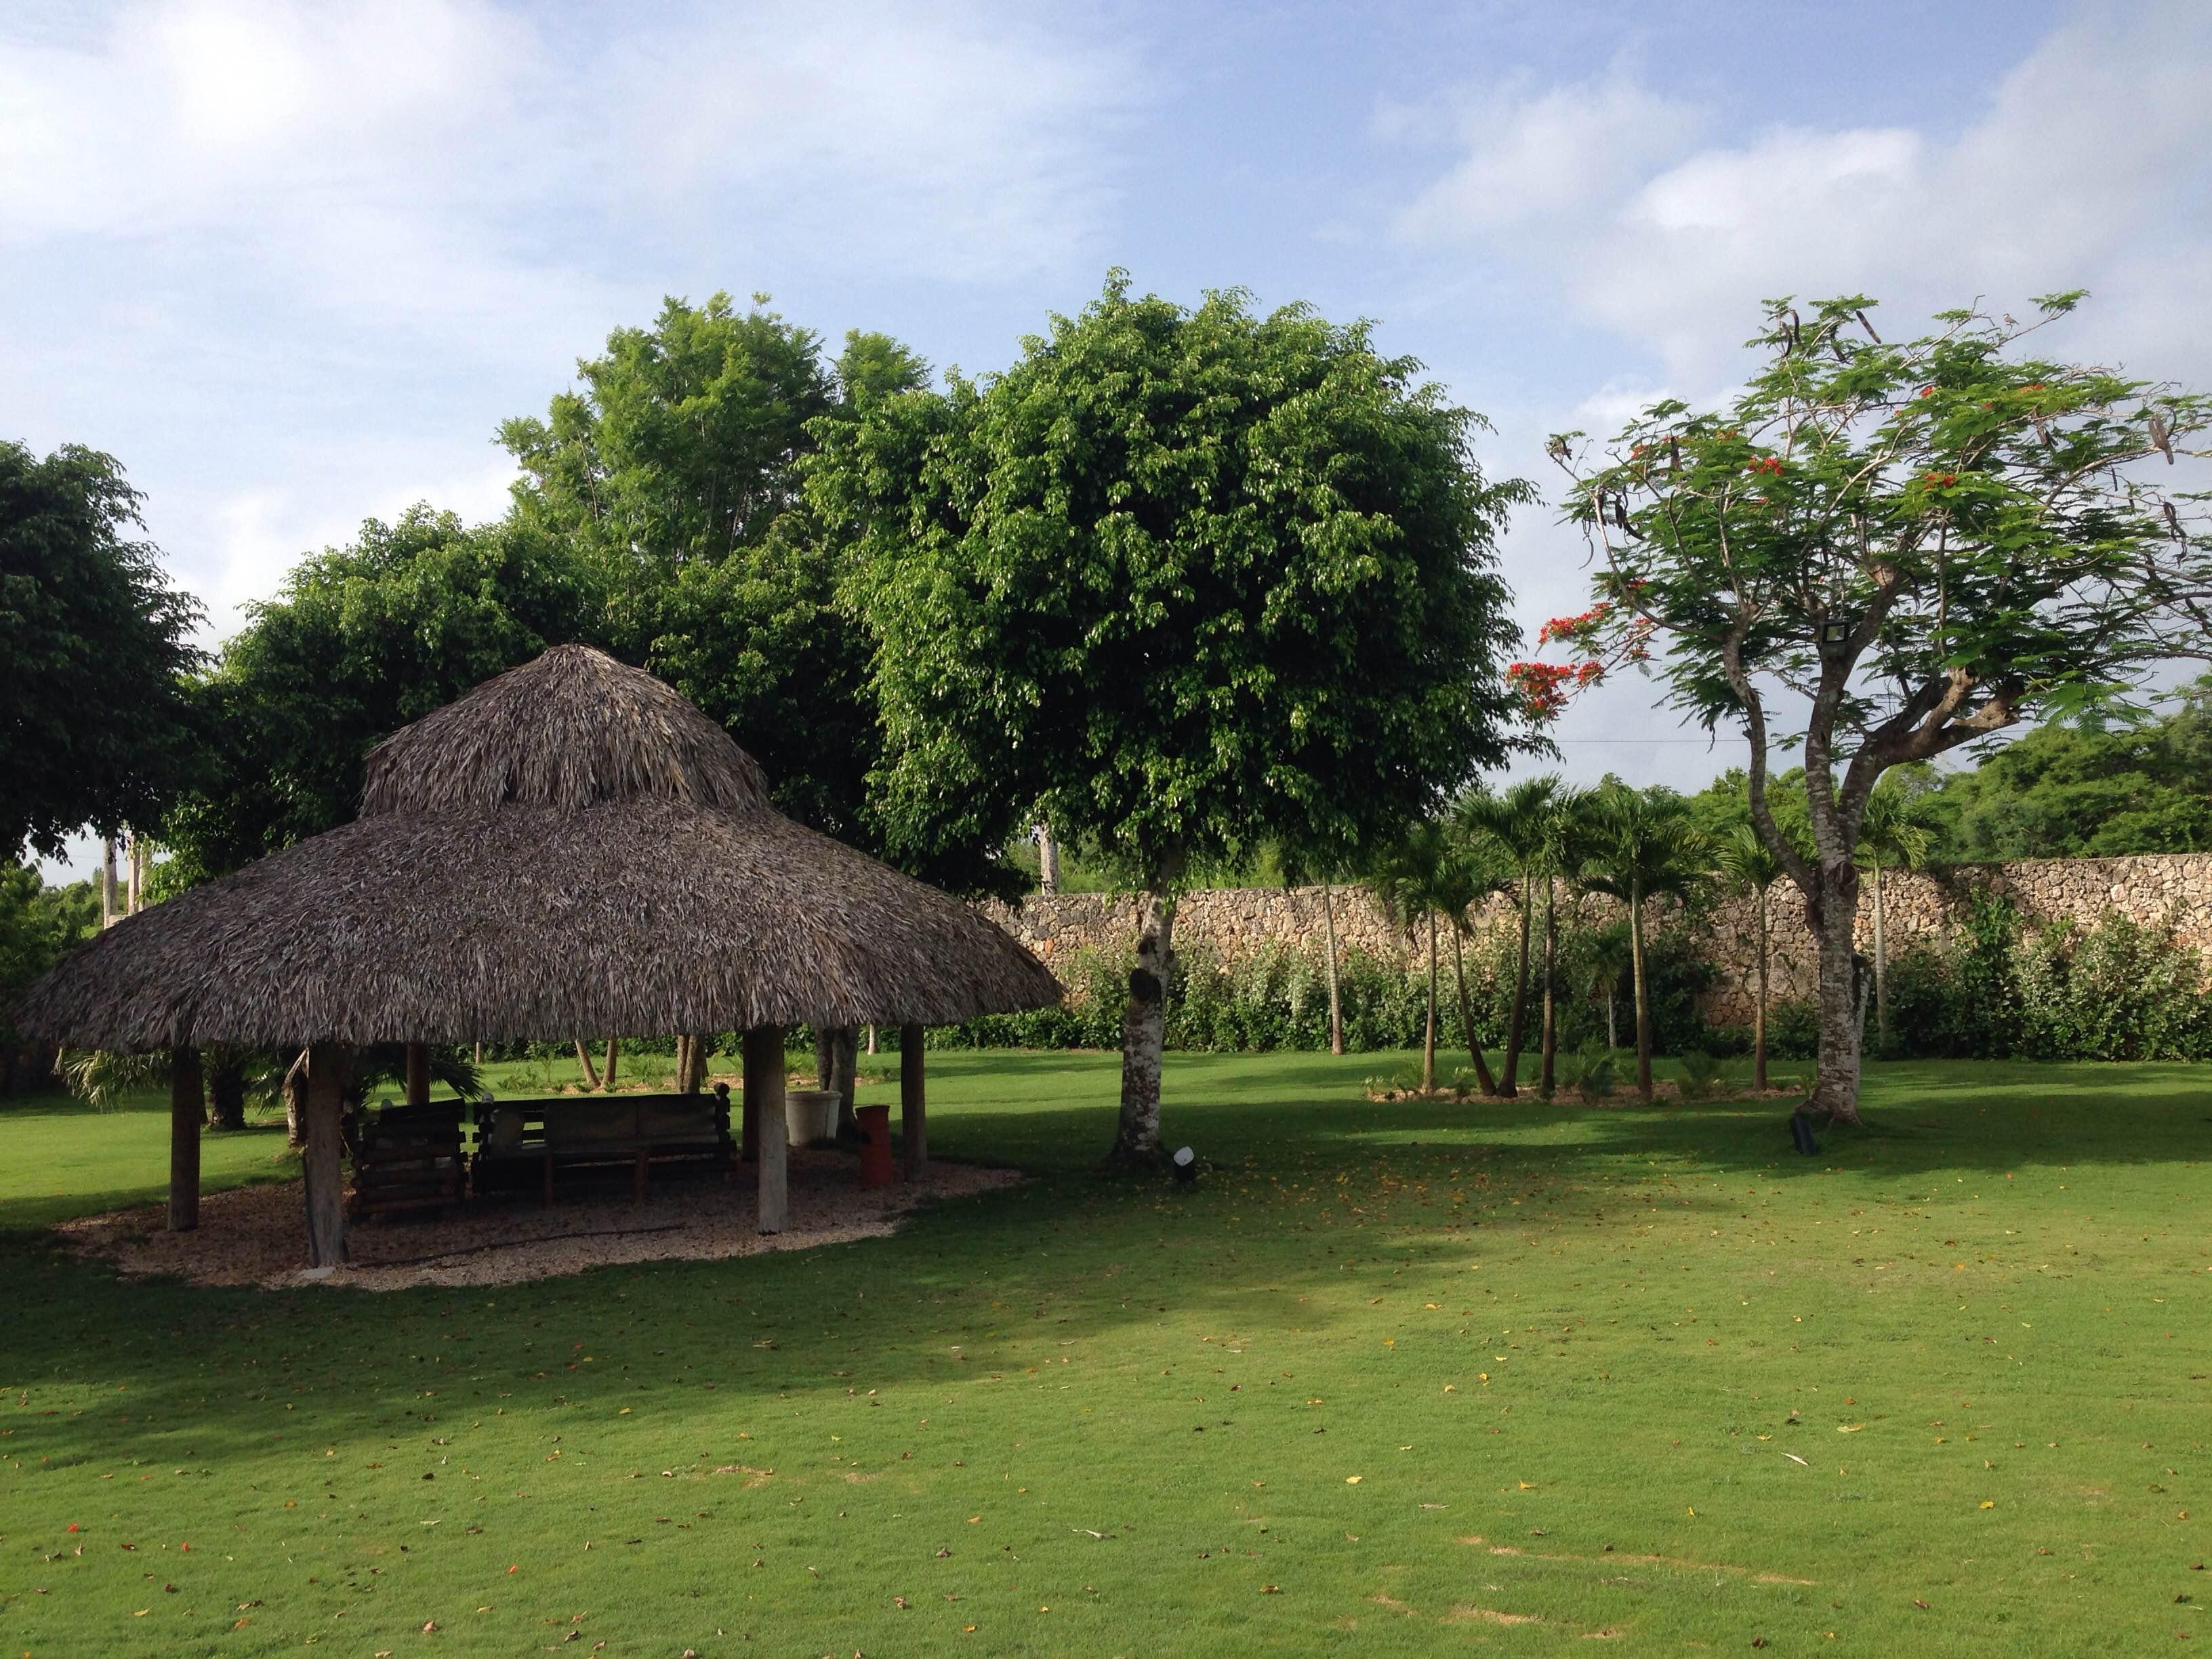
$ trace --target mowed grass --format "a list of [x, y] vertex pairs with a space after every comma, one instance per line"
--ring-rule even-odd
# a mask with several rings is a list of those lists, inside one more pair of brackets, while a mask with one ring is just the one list
[[[160, 1194], [167, 1133], [161, 1113], [0, 1109], [0, 1654], [514, 1655], [1397, 1653], [1712, 1650], [1834, 1655], [2144, 1654], [2212, 1635], [2206, 1439], [2212, 1438], [2212, 1233], [2204, 1183], [2212, 1074], [2184, 1066], [1888, 1066], [1871, 1080], [1868, 1128], [1794, 1157], [1777, 1106], [1369, 1105], [1358, 1085], [1397, 1056], [1170, 1056], [1167, 1126], [1207, 1160], [1195, 1189], [1097, 1176], [1116, 1090], [1109, 1055], [931, 1054], [937, 1150], [1035, 1170], [1021, 1188], [927, 1212], [897, 1238], [732, 1262], [647, 1266], [482, 1291], [222, 1293], [137, 1282], [53, 1255], [35, 1231], [60, 1213]], [[282, 1173], [269, 1135], [210, 1139], [211, 1182]]]

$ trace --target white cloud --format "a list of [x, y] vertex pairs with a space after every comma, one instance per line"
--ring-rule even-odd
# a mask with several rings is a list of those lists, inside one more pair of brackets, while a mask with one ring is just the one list
[[[1865, 291], [1884, 300], [1893, 329], [1913, 328], [1932, 310], [1976, 299], [2017, 307], [2035, 292], [2085, 285], [2100, 295], [2069, 335], [2069, 350], [2156, 352], [2159, 368], [2204, 378], [2212, 369], [2212, 322], [2199, 302], [2174, 307], [2204, 266], [2212, 236], [2204, 210], [2212, 176], [2212, 104], [2202, 94], [2212, 65], [2212, 11], [2190, 0], [2136, 7], [2089, 5], [2003, 77], [1987, 106], [1954, 137], [1898, 126], [1830, 130], [1785, 126], [1682, 155], [1657, 140], [1692, 129], [1688, 113], [1615, 77], [1510, 100], [1508, 121], [1405, 210], [1401, 235], [1485, 246], [1557, 291], [1579, 320], [1602, 325], [1651, 349], [1671, 376], [1707, 387], [1723, 383], [1740, 365], [1735, 353], [1765, 296]], [[1508, 220], [1495, 204], [1528, 200], [1546, 209]]]
[[[1619, 70], [1596, 81], [1532, 93], [1525, 79], [1466, 101], [1455, 125], [1469, 149], [1462, 159], [1399, 215], [1400, 234], [1416, 241], [1452, 240], [1474, 231], [1498, 231], [1541, 225], [1569, 229], [1632, 191], [1654, 164], [1686, 153], [1710, 121], [1695, 106], [1645, 90]], [[1405, 111], [1385, 112], [1384, 130], [1403, 131], [1418, 120]]]

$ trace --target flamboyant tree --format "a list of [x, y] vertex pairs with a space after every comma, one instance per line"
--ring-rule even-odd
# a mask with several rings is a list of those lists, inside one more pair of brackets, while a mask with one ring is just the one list
[[1143, 1163], [1158, 1154], [1161, 1056], [1176, 895], [1193, 867], [1239, 860], [1271, 839], [1320, 864], [1383, 842], [1506, 752], [1515, 720], [1499, 659], [1513, 637], [1492, 547], [1521, 485], [1486, 480], [1468, 449], [1478, 419], [1420, 380], [1416, 362], [1378, 354], [1365, 325], [1334, 326], [1299, 306], [1255, 316], [1241, 292], [1214, 293], [1194, 310], [1132, 293], [1118, 272], [1097, 301], [1025, 343], [1017, 364], [989, 381], [890, 398], [824, 438], [811, 477], [820, 510], [864, 544], [855, 606], [877, 635], [874, 675], [887, 751], [879, 775], [894, 856], [902, 834], [1000, 844], [1038, 817], [1108, 860], [1141, 896], [1124, 1031], [1121, 1112], [1113, 1158]]
[[[2169, 467], [2212, 419], [2212, 401], [2166, 385], [2035, 356], [2029, 336], [2074, 309], [2080, 295], [2042, 299], [2030, 322], [1964, 309], [1938, 315], [1932, 332], [1901, 343], [1878, 337], [1867, 298], [1769, 302], [1756, 340], [1766, 361], [1727, 409], [1699, 411], [1672, 398], [1649, 408], [1601, 452], [1567, 433], [1550, 446], [1571, 482], [1565, 507], [1597, 553], [1596, 605], [1545, 629], [1571, 657], [1513, 670], [1533, 708], [1553, 713], [1574, 690], [1630, 662], [1656, 673], [1686, 715], [1709, 729], [1731, 725], [1747, 739], [1749, 814], [1761, 838], [1804, 896], [1820, 963], [1820, 1053], [1814, 1088], [1801, 1109], [1856, 1121], [1860, 1062], [1856, 856], [1870, 792], [1886, 770], [1994, 736], [2021, 722], [2121, 699], [2162, 659], [2204, 655], [2212, 551], [2198, 498], [2176, 490]], [[1767, 789], [1773, 750], [1802, 744], [1812, 853], [1801, 852], [1777, 823]]]

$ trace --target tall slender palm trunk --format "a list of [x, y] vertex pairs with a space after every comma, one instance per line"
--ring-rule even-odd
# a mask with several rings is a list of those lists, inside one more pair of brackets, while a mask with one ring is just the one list
[[1648, 1102], [1653, 1098], [1652, 1056], [1653, 1036], [1649, 1008], [1640, 881], [1631, 882], [1629, 913], [1638, 1065], [1638, 1086], [1640, 1097]]
[[1887, 1054], [1889, 1041], [1889, 1026], [1886, 992], [1886, 952], [1883, 870], [1879, 855], [1872, 860], [1873, 891], [1874, 995], [1875, 1006], [1878, 1057]]
[[1461, 930], [1455, 927], [1452, 932], [1455, 961], [1455, 976], [1460, 1014], [1473, 1065], [1475, 1070], [1482, 1093], [1486, 1097], [1498, 1097], [1500, 1085], [1489, 1067], [1474, 1024], [1466, 980]]
[[582, 1039], [574, 1039], [574, 1050], [580, 1066], [585, 1088], [590, 1091], [597, 1091], [600, 1086], [600, 1076], [595, 1066], [590, 1053]]
[[1504, 1097], [1516, 1097], [1518, 1066], [1525, 1036], [1534, 897], [1533, 877], [1524, 875], [1518, 921], [1517, 953], [1515, 988], [1510, 1007], [1500, 1087]]
[[1548, 1100], [1554, 1093], [1557, 1045], [1556, 986], [1557, 934], [1554, 880], [1548, 873], [1545, 879], [1545, 924], [1540, 1050], [1540, 1096]]
[[1769, 888], [1762, 885], [1757, 890], [1756, 908], [1757, 927], [1756, 1001], [1754, 1013], [1754, 1052], [1753, 1089], [1764, 1091], [1768, 1086], [1766, 1024], [1769, 998]]
[[1327, 954], [1327, 983], [1331, 1053], [1340, 1057], [1345, 1052], [1340, 981], [1339, 945], [1333, 910], [1333, 893], [1331, 883], [1325, 881], [1322, 884]]
[[1422, 1090], [1425, 1093], [1434, 1091], [1438, 981], [1437, 923], [1436, 913], [1432, 908], [1428, 915], [1428, 991], [1422, 1079]]

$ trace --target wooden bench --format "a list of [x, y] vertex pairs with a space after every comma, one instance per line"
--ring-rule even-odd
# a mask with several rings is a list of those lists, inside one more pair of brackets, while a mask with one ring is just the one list
[[347, 1206], [349, 1217], [358, 1218], [420, 1208], [438, 1208], [460, 1201], [464, 1193], [464, 1169], [461, 1103], [452, 1101], [418, 1106], [389, 1105], [360, 1113], [355, 1128], [353, 1182]]
[[517, 1185], [534, 1175], [545, 1203], [554, 1201], [556, 1171], [627, 1165], [630, 1169], [634, 1196], [642, 1200], [647, 1190], [651, 1164], [667, 1162], [703, 1163], [726, 1171], [736, 1168], [738, 1147], [731, 1132], [728, 1089], [720, 1085], [711, 1094], [665, 1094], [499, 1102], [479, 1107], [470, 1182], [477, 1192]]

